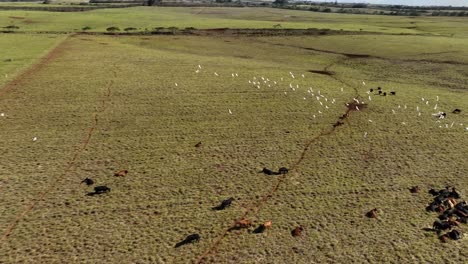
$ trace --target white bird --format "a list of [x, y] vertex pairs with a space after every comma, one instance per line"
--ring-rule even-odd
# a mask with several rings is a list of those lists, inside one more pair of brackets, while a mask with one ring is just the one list
[[280, 80], [283, 81], [283, 77], [281, 77]]
[[250, 81], [252, 80], [247, 81], [249, 82], [249, 84], [253, 83]]
[[322, 107], [323, 105], [323, 104], [320, 100], [319, 102]]
[[450, 126], [451, 127], [453, 127], [454, 123], [453, 121]]
[[231, 77], [234, 77], [234, 73], [230, 74], [233, 76]]
[[402, 125], [406, 125], [406, 123], [404, 122], [402, 122]]
[[341, 92], [343, 92], [343, 88], [341, 88]]
[[434, 110], [436, 110], [438, 106], [437, 103], [434, 107]]
[[275, 86], [277, 83], [275, 80], [274, 82]]
[[3, 117], [6, 115], [3, 113], [1, 113], [0, 116]]
[[37, 141], [37, 137], [33, 137], [32, 141], [33, 139], [33, 141]]
[[426, 105], [430, 104], [429, 103], [429, 101], [426, 101]]
[[176, 84], [175, 82], [175, 86], [178, 86], [177, 82]]
[[293, 75], [290, 76], [293, 78], [295, 78], [295, 76]]
[[367, 85], [366, 84], [363, 80], [362, 84], [363, 82], [363, 85]]
[[371, 100], [371, 96], [368, 96], [369, 100], [370, 102]]
[[436, 96], [436, 101], [439, 101], [439, 96]]
[[318, 96], [316, 96], [316, 99], [320, 101], [320, 97]]
[[305, 78], [304, 74], [302, 74], [302, 78]]
[[284, 92], [285, 96], [287, 93], [288, 92]]
[[299, 85], [297, 83], [296, 88], [299, 88]]
[[194, 72], [199, 73], [199, 70], [198, 69]]
[[269, 85], [268, 83], [268, 87], [271, 87], [270, 83]]
[[232, 114], [232, 112], [230, 108], [229, 110], [229, 114]]
[[418, 112], [418, 116], [421, 116], [421, 112]]
[[326, 97], [325, 99], [326, 103], [328, 100]]
[[295, 88], [292, 88], [293, 91], [295, 91]]
[[332, 99], [332, 103], [335, 103], [335, 99]]
[[260, 87], [261, 86], [257, 85], [257, 88], [260, 89]]
[[197, 67], [201, 69], [202, 68], [201, 65], [197, 65], [199, 66]]
[[446, 128], [448, 128], [448, 124], [446, 124]]
[[395, 110], [392, 109], [392, 113], [395, 114], [396, 114]]
[[318, 113], [321, 114], [323, 113], [319, 110]]
[[303, 97], [304, 100], [306, 100], [306, 97]]
[[292, 83], [290, 83], [289, 86], [291, 88], [293, 88]]
[[372, 123], [373, 121], [369, 119], [368, 121]]
[[416, 109], [419, 113], [419, 106], [417, 106]]
[[238, 75], [239, 74], [235, 73], [235, 76], [238, 77]]
[[313, 115], [313, 118], [316, 118], [316, 115]]
[[400, 107], [402, 106], [398, 105], [398, 109], [402, 108]]
[[356, 110], [360, 111], [359, 110], [359, 107], [357, 106], [356, 105]]
[[407, 109], [407, 105], [405, 103], [404, 108], [405, 109]]
[[328, 109], [330, 108], [326, 105], [325, 108]]
[[366, 131], [364, 134], [364, 138], [366, 138], [368, 133]]
[[256, 77], [254, 75], [253, 79], [256, 80]]
[[218, 73], [214, 72], [215, 77], [216, 76], [219, 76]]
[[423, 98], [420, 99], [423, 101], [425, 101], [425, 99]]

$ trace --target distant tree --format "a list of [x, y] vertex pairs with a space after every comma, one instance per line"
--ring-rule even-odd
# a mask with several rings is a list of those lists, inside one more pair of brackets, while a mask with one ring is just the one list
[[87, 26], [86, 26], [81, 29], [84, 31], [86, 31], [92, 29], [91, 27]]
[[14, 25], [12, 25], [8, 26], [4, 27], [4, 28], [9, 29], [19, 29], [19, 27]]
[[283, 6], [284, 5], [288, 4], [288, 0], [276, 0], [272, 3], [275, 5]]
[[325, 8], [321, 10], [321, 12], [330, 13], [332, 10], [329, 8]]

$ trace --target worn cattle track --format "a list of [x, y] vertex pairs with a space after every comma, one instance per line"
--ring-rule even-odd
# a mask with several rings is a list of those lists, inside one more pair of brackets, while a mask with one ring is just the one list
[[[100, 101], [101, 103], [98, 107], [93, 115], [93, 119], [92, 123], [87, 132], [80, 146], [74, 153], [68, 162], [66, 167], [63, 173], [58, 177], [61, 179], [67, 176], [74, 170], [76, 166], [76, 162], [80, 154], [86, 149], [90, 142], [94, 132], [98, 125], [99, 119], [99, 115], [103, 113], [107, 109], [109, 104], [111, 100], [112, 88], [114, 84], [114, 80], [110, 80], [107, 84], [103, 95]], [[0, 239], [0, 246], [4, 243], [19, 223], [22, 220], [26, 217], [28, 213], [32, 211], [37, 204], [45, 199], [46, 195], [53, 189], [58, 186], [56, 186], [57, 179], [54, 179], [53, 183], [48, 184], [48, 187], [38, 194], [36, 198], [31, 201], [30, 205], [20, 212], [4, 232]], [[46, 60], [41, 60], [41, 65], [43, 65], [51, 60], [48, 55]], [[117, 75], [116, 71], [112, 70], [114, 77], [118, 76]], [[39, 69], [37, 66], [33, 66], [34, 71], [36, 71]], [[33, 71], [29, 70], [22, 74], [23, 75], [27, 73], [32, 73]], [[51, 52], [55, 52], [55, 48], [54, 50]], [[113, 67], [116, 68], [115, 64]]]
[[[276, 192], [287, 177], [287, 174], [278, 177], [276, 182], [269, 191], [265, 194], [257, 201], [253, 203], [250, 207], [246, 207], [244, 213], [219, 235], [203, 254], [198, 257], [196, 261], [197, 264], [203, 263], [206, 259], [218, 246], [221, 242], [235, 226], [237, 221], [246, 218], [251, 213], [258, 214], [258, 212]], [[299, 170], [298, 168], [304, 159], [311, 145], [319, 140], [323, 137], [332, 134], [337, 128], [337, 126], [333, 126], [324, 130], [320, 133], [307, 141], [297, 161], [291, 165], [290, 172]], [[336, 121], [348, 121], [351, 111], [356, 111], [355, 106], [357, 105], [365, 108], [366, 105], [361, 105], [357, 104], [351, 99], [343, 116]], [[355, 98], [360, 98], [357, 87], [333, 75], [328, 75], [328, 76], [345, 85], [352, 88], [355, 92]], [[328, 69], [339, 63], [346, 61], [344, 60], [352, 59], [352, 57], [346, 57], [326, 66], [322, 71], [328, 71]]]

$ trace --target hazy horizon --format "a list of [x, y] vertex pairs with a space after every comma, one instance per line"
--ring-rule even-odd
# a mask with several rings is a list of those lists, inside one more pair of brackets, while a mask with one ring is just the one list
[[[338, 3], [360, 3], [383, 4], [404, 5], [417, 6], [468, 6], [468, 0], [364, 0], [360, 1], [352, 0], [338, 0]], [[335, 2], [333, 1], [326, 1], [329, 2]]]

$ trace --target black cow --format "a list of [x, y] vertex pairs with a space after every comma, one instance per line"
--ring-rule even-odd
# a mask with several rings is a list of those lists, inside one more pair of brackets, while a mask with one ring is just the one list
[[457, 230], [453, 230], [450, 232], [446, 234], [453, 240], [459, 240], [461, 237], [461, 232]]
[[94, 181], [92, 179], [88, 178], [84, 179], [81, 183], [85, 183], [88, 187], [89, 186], [94, 184]]
[[453, 114], [457, 114], [461, 113], [461, 110], [460, 109], [456, 109], [452, 111]]
[[385, 92], [384, 91], [383, 96], [386, 96], [388, 94]]
[[381, 95], [382, 93], [382, 91], [380, 89], [378, 92], [378, 95]]
[[369, 91], [372, 92], [375, 90], [371, 88]]
[[396, 95], [396, 92], [392, 91], [391, 90], [390, 95]]
[[279, 168], [279, 174], [287, 174], [289, 172], [288, 168], [284, 167], [280, 167], [282, 168]]
[[272, 170], [265, 168], [263, 168], [262, 172], [267, 175], [277, 175], [278, 173], [272, 171]]
[[110, 192], [112, 190], [109, 187], [105, 186], [96, 186], [94, 189], [95, 193], [98, 194]]
[[194, 242], [198, 242], [201, 238], [199, 234], [192, 234], [188, 236], [183, 240], [184, 241], [178, 242], [175, 246], [175, 248], [177, 248], [186, 244], [192, 243]]
[[379, 90], [381, 90], [381, 87], [376, 88]]
[[220, 205], [217, 206], [212, 208], [214, 210], [223, 210], [231, 205], [232, 201], [234, 201], [234, 197], [233, 199], [232, 197], [222, 201]]

